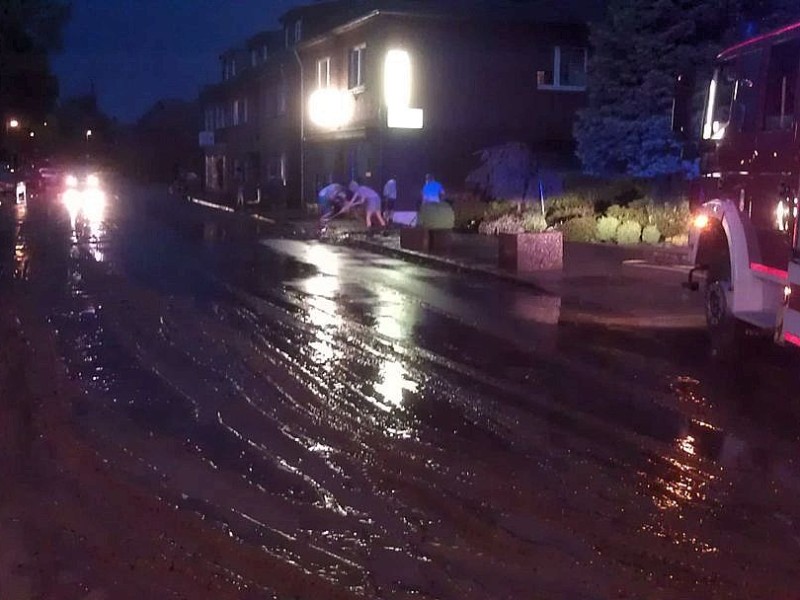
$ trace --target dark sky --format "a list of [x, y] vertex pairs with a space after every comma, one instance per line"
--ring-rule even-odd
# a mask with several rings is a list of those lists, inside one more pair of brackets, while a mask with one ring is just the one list
[[87, 92], [93, 79], [104, 112], [123, 121], [134, 121], [158, 99], [170, 97], [194, 98], [201, 85], [219, 80], [218, 54], [223, 50], [242, 41], [258, 31], [276, 26], [278, 16], [290, 6], [308, 3], [302, 0], [72, 0], [73, 9], [72, 18], [66, 29], [64, 50], [52, 60], [60, 82], [62, 98]]

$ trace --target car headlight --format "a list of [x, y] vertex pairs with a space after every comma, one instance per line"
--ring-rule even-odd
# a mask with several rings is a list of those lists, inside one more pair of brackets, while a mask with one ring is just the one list
[[75, 188], [78, 184], [78, 180], [76, 176], [71, 174], [66, 176], [65, 181], [66, 186], [70, 188]]

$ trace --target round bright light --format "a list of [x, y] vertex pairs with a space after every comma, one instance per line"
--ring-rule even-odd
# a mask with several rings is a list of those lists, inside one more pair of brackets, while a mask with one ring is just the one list
[[8, 124], [10, 128], [18, 128], [19, 126], [19, 121], [16, 119], [11, 119]]
[[314, 91], [309, 98], [309, 117], [314, 124], [320, 127], [328, 129], [334, 129], [342, 127], [352, 120], [355, 110], [355, 101], [353, 96], [350, 92], [328, 88]]
[[705, 214], [699, 214], [694, 218], [693, 223], [694, 227], [698, 229], [704, 229], [708, 226], [709, 222], [709, 217]]
[[70, 188], [75, 188], [78, 184], [78, 180], [76, 176], [70, 174], [66, 176], [65, 181], [66, 186]]

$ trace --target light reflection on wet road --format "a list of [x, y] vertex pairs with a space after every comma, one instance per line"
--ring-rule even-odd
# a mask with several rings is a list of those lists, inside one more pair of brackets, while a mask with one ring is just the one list
[[342, 247], [265, 235], [240, 242], [203, 243], [193, 224], [199, 209], [167, 209], [171, 226], [145, 212], [143, 192], [127, 194], [72, 241], [66, 223], [20, 211], [13, 241], [15, 285], [27, 285], [57, 332], [67, 366], [87, 394], [75, 405], [74, 421], [122, 473], [248, 543], [359, 595], [386, 598], [737, 598], [782, 597], [796, 582], [800, 513], [795, 501], [800, 475], [794, 461], [798, 434], [786, 360], [782, 355], [734, 373], [707, 364], [700, 333], [606, 330], [560, 322], [562, 301], [504, 284], [444, 273]]

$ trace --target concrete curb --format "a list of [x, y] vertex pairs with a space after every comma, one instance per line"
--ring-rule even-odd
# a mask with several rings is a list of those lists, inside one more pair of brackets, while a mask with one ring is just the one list
[[487, 276], [534, 290], [540, 294], [559, 295], [536, 282], [528, 280], [511, 273], [468, 264], [446, 257], [422, 253], [401, 249], [391, 248], [378, 243], [374, 243], [367, 240], [344, 237], [342, 243], [352, 247], [436, 268], [442, 268], [453, 272]]

